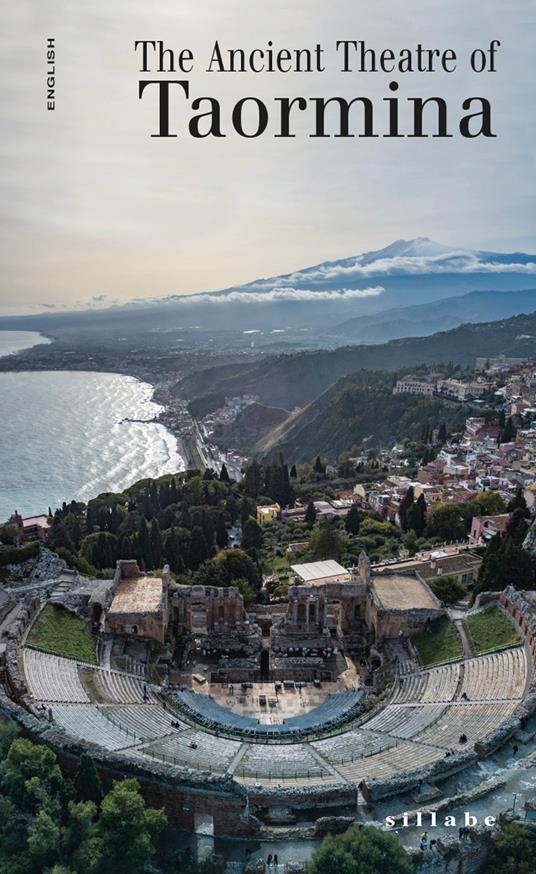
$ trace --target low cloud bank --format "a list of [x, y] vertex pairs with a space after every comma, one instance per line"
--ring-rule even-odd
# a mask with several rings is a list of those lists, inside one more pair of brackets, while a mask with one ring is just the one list
[[463, 274], [484, 273], [516, 273], [536, 275], [536, 261], [526, 263], [485, 260], [476, 253], [453, 252], [445, 256], [398, 256], [390, 258], [383, 258], [366, 263], [362, 261], [363, 255], [340, 263], [328, 263], [303, 271], [297, 271], [289, 275], [271, 280], [261, 280], [248, 287], [254, 289], [275, 288], [282, 284], [286, 286], [306, 282], [332, 281], [337, 279], [362, 278], [385, 275], [425, 275], [445, 273]]
[[332, 302], [380, 296], [385, 290], [382, 286], [378, 286], [362, 289], [354, 289], [346, 288], [331, 290], [296, 289], [288, 286], [273, 288], [271, 290], [245, 291], [236, 290], [220, 294], [203, 293], [198, 295], [176, 296], [167, 299], [186, 304], [213, 303], [223, 304], [228, 303], [268, 303], [284, 301], [328, 301]]

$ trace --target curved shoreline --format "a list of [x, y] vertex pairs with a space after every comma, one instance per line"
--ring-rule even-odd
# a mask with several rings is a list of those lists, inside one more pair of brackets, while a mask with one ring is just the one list
[[[132, 456], [134, 468], [122, 461], [122, 470], [127, 473], [125, 488], [140, 478], [137, 474], [140, 457], [139, 444], [144, 442], [147, 447], [145, 468], [153, 464], [152, 476], [157, 477], [171, 471], [176, 472], [186, 469], [187, 461], [182, 442], [160, 418], [166, 409], [155, 398], [155, 386], [135, 376], [101, 371], [71, 371], [67, 370], [37, 371], [5, 370], [0, 375], [0, 379], [5, 381], [7, 415], [11, 408], [15, 416], [15, 399], [20, 390], [22, 409], [26, 395], [30, 400], [41, 396], [39, 386], [45, 383], [32, 380], [46, 380], [47, 392], [43, 394], [38, 426], [45, 440], [50, 421], [51, 434], [56, 434], [60, 446], [65, 442], [66, 451], [72, 455], [73, 446], [77, 446], [81, 431], [77, 426], [70, 437], [57, 427], [62, 417], [59, 401], [53, 400], [61, 396], [63, 381], [57, 388], [53, 377], [60, 378], [61, 373], [67, 382], [74, 412], [85, 418], [89, 412], [86, 400], [77, 401], [77, 389], [73, 387], [71, 378], [81, 380], [80, 392], [84, 395], [85, 375], [90, 381], [89, 393], [94, 395], [94, 403], [100, 406], [99, 395], [102, 399], [102, 411], [97, 418], [102, 424], [105, 420], [109, 429], [116, 428], [114, 437], [110, 429], [110, 446], [117, 448], [118, 442], [128, 440], [132, 428], [135, 444], [139, 448]], [[27, 451], [23, 444], [32, 445], [30, 416], [22, 413], [16, 415], [16, 421], [20, 421], [20, 440], [23, 445], [12, 465], [11, 486], [7, 488], [16, 504], [24, 504], [27, 516], [40, 511], [42, 503], [40, 489], [33, 490], [28, 483], [28, 477], [17, 478], [17, 474], [24, 471], [23, 460]], [[85, 485], [85, 479], [91, 480], [98, 474], [98, 480], [108, 483], [97, 491], [113, 490], [119, 462], [116, 451], [111, 452], [109, 466], [104, 457], [96, 460], [86, 445], [80, 459], [81, 473], [65, 498], [58, 487], [48, 502], [74, 498]], [[119, 407], [115, 408], [114, 395], [107, 397], [106, 381], [102, 390], [94, 385], [100, 386], [100, 377], [129, 382], [132, 388], [120, 390]], [[134, 406], [120, 402], [123, 395], [127, 399], [132, 396], [140, 400]], [[5, 499], [2, 503], [4, 516], [7, 511]], [[99, 436], [99, 445], [103, 445], [104, 435]], [[125, 436], [118, 437], [118, 426]], [[53, 475], [58, 471], [55, 465], [51, 469]], [[36, 470], [43, 463], [35, 461]], [[141, 389], [132, 389], [137, 384]]]
[[[169, 372], [160, 373], [157, 359], [153, 361], [154, 367], [141, 367], [131, 359], [121, 360], [115, 355], [110, 358], [100, 355], [98, 350], [93, 347], [80, 355], [76, 355], [76, 345], [69, 345], [65, 348], [54, 336], [50, 342], [20, 349], [18, 353], [0, 359], [0, 373], [69, 373], [108, 374], [126, 377], [151, 386], [153, 392], [151, 400], [162, 408], [155, 418], [155, 424], [161, 425], [176, 441], [178, 454], [182, 459], [185, 469], [197, 469], [202, 471], [209, 465], [217, 469], [225, 462], [233, 477], [239, 479], [241, 475], [240, 467], [234, 459], [229, 459], [224, 451], [214, 453], [205, 440], [198, 427], [193, 437], [189, 428], [184, 429], [183, 424], [175, 414], [173, 399], [169, 397], [168, 389], [170, 378]], [[173, 372], [173, 379], [178, 382], [185, 373], [180, 371]], [[48, 351], [32, 353], [40, 347]]]
[[[14, 331], [1, 329], [0, 332], [0, 358], [7, 358], [15, 356], [23, 352], [41, 345], [50, 345], [54, 342], [52, 338], [47, 336], [41, 332], [31, 331]], [[17, 335], [20, 337], [25, 334], [28, 338], [32, 336], [36, 338], [35, 342], [26, 342], [22, 341], [24, 345], [16, 345], [14, 349], [9, 347], [7, 351], [3, 351], [1, 341], [5, 339], [5, 334]]]

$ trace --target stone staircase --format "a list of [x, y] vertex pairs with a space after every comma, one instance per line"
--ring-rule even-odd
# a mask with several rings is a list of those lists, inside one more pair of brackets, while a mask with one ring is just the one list
[[390, 657], [390, 667], [394, 675], [398, 677], [414, 673], [420, 671], [421, 667], [417, 659], [406, 642], [399, 639], [391, 639], [386, 642], [386, 646]]

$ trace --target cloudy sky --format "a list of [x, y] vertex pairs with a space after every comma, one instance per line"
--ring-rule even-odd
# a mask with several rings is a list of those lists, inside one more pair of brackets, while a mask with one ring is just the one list
[[[4, 9], [0, 41], [3, 90], [0, 151], [0, 313], [33, 312], [49, 307], [73, 307], [222, 288], [383, 247], [395, 239], [429, 236], [451, 247], [536, 251], [534, 143], [535, 139], [536, 15], [533, 0], [479, 0], [470, 4], [463, 0], [292, 0], [113, 0], [19, 0]], [[274, 139], [272, 127], [258, 140], [244, 140], [232, 133], [230, 118], [233, 102], [246, 95], [259, 96], [272, 112], [274, 96], [370, 96], [376, 101], [379, 132], [385, 130], [382, 100], [392, 77], [400, 81], [399, 97], [436, 95], [448, 98], [451, 127], [456, 130], [464, 98], [481, 94], [492, 100], [497, 139], [310, 139], [314, 112], [301, 113], [295, 140]], [[164, 39], [169, 46], [194, 50], [197, 66], [189, 78], [192, 97], [210, 95], [221, 99], [224, 139], [194, 140], [187, 135], [188, 103], [176, 101], [173, 117], [178, 139], [153, 139], [157, 107], [153, 98], [138, 100], [139, 59], [134, 50], [135, 39]], [[336, 39], [363, 39], [374, 49], [425, 46], [455, 49], [460, 59], [456, 74], [386, 75], [341, 74], [333, 52]], [[265, 47], [268, 39], [281, 49], [324, 45], [328, 70], [321, 74], [212, 75], [203, 72], [216, 38], [224, 48]], [[486, 47], [493, 38], [501, 40], [496, 74], [475, 75], [466, 60], [473, 47]], [[56, 112], [46, 112], [46, 38], [56, 39]]]

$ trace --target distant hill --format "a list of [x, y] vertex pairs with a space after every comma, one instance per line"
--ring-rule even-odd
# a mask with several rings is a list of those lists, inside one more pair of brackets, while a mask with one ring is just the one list
[[415, 336], [423, 336], [437, 332], [451, 329], [463, 323], [473, 323], [511, 317], [517, 314], [536, 310], [536, 288], [509, 292], [491, 291], [474, 291], [464, 295], [446, 298], [432, 303], [394, 309], [377, 314], [350, 319], [337, 326], [333, 331], [334, 335], [351, 339], [355, 342], [366, 343], [384, 342], [397, 338]]
[[476, 357], [502, 354], [536, 357], [536, 312], [493, 322], [462, 325], [454, 329], [429, 336], [398, 339], [383, 344], [351, 346], [329, 351], [313, 351], [267, 358], [255, 363], [235, 366], [233, 373], [220, 375], [218, 368], [209, 368], [183, 380], [177, 389], [185, 398], [195, 398], [198, 405], [211, 396], [218, 397], [252, 394], [258, 396], [260, 404], [292, 411], [297, 407], [303, 408], [342, 377], [359, 369], [378, 370], [397, 370], [422, 364], [446, 363], [451, 362], [465, 366], [473, 365]]

